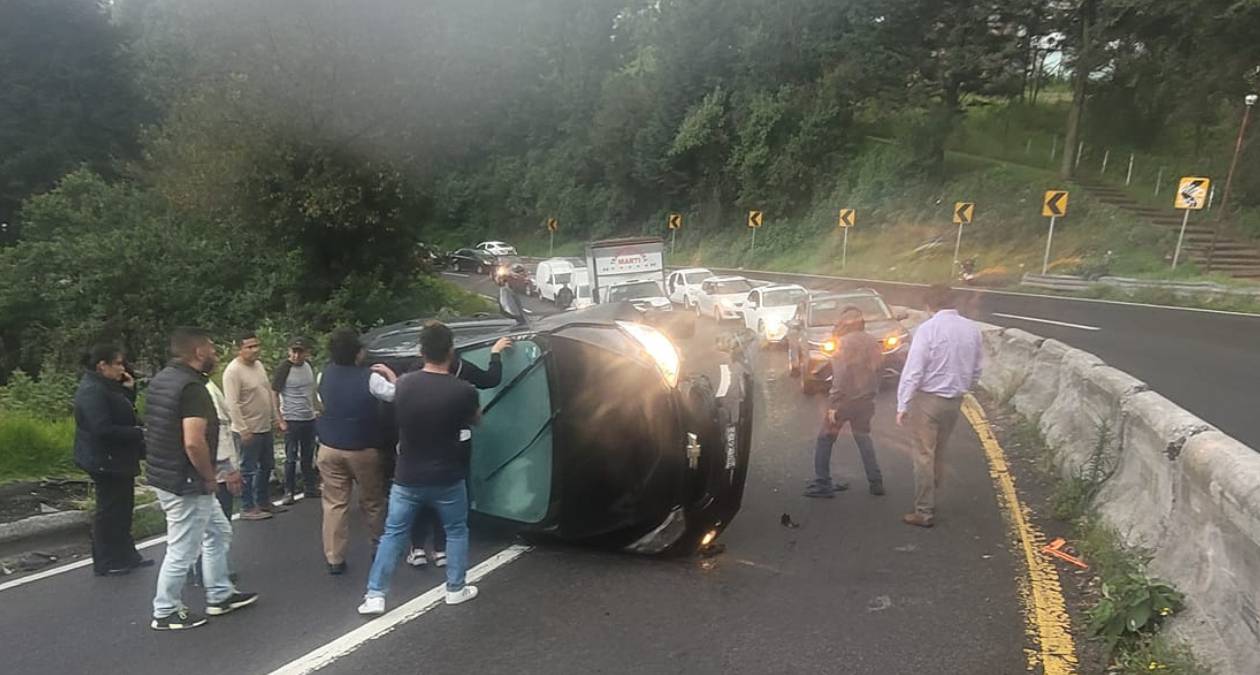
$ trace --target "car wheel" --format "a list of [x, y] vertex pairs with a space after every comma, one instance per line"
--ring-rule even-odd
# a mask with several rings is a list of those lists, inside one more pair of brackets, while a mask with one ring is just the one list
[[694, 305], [695, 314], [697, 319], [701, 318], [702, 314], [700, 306], [697, 301]]

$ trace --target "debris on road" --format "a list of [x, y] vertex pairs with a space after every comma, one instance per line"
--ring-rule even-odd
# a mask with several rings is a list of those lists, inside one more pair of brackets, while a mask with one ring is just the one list
[[781, 525], [790, 528], [795, 529], [800, 527], [800, 524], [793, 521], [789, 513], [783, 513], [780, 520]]
[[1057, 538], [1042, 548], [1043, 552], [1052, 557], [1058, 558], [1074, 565], [1084, 570], [1089, 568], [1087, 564], [1079, 558], [1063, 550], [1067, 542], [1062, 538]]

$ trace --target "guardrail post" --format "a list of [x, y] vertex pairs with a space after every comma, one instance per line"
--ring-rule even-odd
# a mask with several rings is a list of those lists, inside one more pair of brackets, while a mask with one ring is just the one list
[[1106, 171], [1109, 161], [1109, 156], [1110, 152], [1109, 148], [1105, 149], [1103, 160], [1100, 171], [1100, 177], [1104, 175]]
[[1160, 185], [1161, 185], [1164, 172], [1164, 167], [1159, 167], [1158, 173], [1154, 188], [1154, 195], [1158, 197], [1160, 190]]
[[1128, 186], [1132, 183], [1131, 182], [1133, 171], [1135, 155], [1132, 152], [1128, 163], [1128, 168], [1126, 176], [1125, 185]]

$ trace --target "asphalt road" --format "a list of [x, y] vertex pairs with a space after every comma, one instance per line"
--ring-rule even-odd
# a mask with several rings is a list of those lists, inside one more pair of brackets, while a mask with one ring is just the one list
[[[961, 288], [962, 310], [966, 316], [997, 325], [1019, 328], [1091, 352], [1109, 364], [1146, 382], [1152, 389], [1252, 448], [1260, 449], [1260, 424], [1257, 420], [1256, 402], [1260, 389], [1260, 316], [1060, 297], [1034, 295]], [[921, 308], [922, 286], [832, 277], [804, 279], [806, 287], [825, 289], [874, 287], [892, 303]], [[798, 279], [797, 275], [746, 273], [749, 278]]]
[[[853, 479], [854, 489], [831, 501], [803, 498], [823, 399], [804, 397], [787, 373], [784, 354], [776, 350], [754, 355], [757, 382], [752, 461], [743, 509], [720, 540], [726, 553], [707, 559], [661, 560], [562, 546], [539, 546], [481, 580], [482, 597], [456, 608], [439, 605], [328, 664], [322, 673], [375, 673], [799, 673], [803, 672], [989, 674], [1026, 672], [1024, 625], [1017, 588], [1020, 574], [977, 438], [961, 423], [951, 443], [936, 529], [919, 531], [898, 522], [911, 503], [912, 477], [907, 438], [893, 423], [892, 392], [880, 397], [874, 434], [889, 493], [881, 498], [867, 494], [856, 449], [846, 436], [836, 444], [835, 473]], [[367, 537], [358, 529], [346, 576], [325, 575], [319, 549], [319, 506], [304, 501], [275, 520], [237, 524], [233, 553], [243, 589], [262, 592], [259, 604], [184, 634], [158, 634], [146, 628], [156, 569], [143, 570], [125, 578], [97, 579], [83, 568], [0, 592], [0, 635], [4, 636], [4, 672], [268, 673], [366, 624], [355, 612], [367, 576]], [[719, 356], [711, 347], [721, 328], [706, 320], [683, 346], [686, 371], [716, 374]], [[389, 606], [396, 606], [441, 583], [440, 571], [403, 568], [398, 573]], [[474, 564], [511, 545], [513, 534], [473, 522]], [[482, 278], [456, 279], [487, 294], [493, 289]], [[195, 609], [202, 603], [191, 588], [185, 596]], [[161, 557], [161, 546], [148, 549], [148, 556]], [[799, 527], [781, 525], [784, 513]]]

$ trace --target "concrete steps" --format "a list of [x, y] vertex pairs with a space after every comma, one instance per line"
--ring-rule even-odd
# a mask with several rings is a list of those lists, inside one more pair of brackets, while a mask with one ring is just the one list
[[[1186, 228], [1183, 243], [1183, 250], [1189, 259], [1206, 269], [1211, 253], [1211, 270], [1242, 279], [1260, 279], [1260, 248], [1250, 242], [1223, 235], [1217, 237], [1212, 227], [1191, 222]], [[1160, 227], [1176, 231], [1181, 229], [1182, 215], [1167, 209], [1162, 209], [1139, 203], [1119, 188], [1100, 184], [1080, 183], [1081, 187], [1092, 197], [1100, 202], [1120, 209]]]

